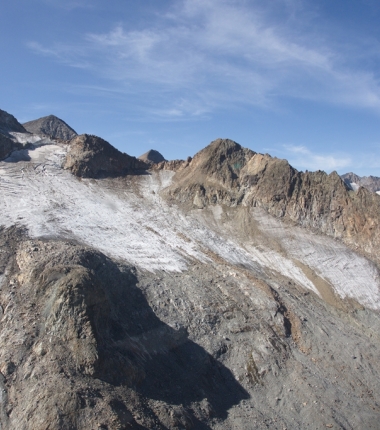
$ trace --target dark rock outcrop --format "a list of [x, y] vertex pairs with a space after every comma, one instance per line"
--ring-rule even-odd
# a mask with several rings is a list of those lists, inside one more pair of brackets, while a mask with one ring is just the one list
[[[135, 270], [128, 266], [119, 266], [96, 250], [70, 242], [30, 240], [20, 231], [14, 228], [7, 230], [0, 229], [0, 244], [6, 247], [0, 257], [0, 272], [8, 268], [8, 275], [0, 291], [0, 303], [7, 305], [0, 335], [0, 387], [2, 391], [2, 401], [0, 405], [0, 428], [9, 429], [23, 428], [36, 430], [49, 428], [72, 429], [107, 428], [114, 430], [128, 428], [155, 428], [160, 416], [161, 425], [156, 428], [208, 428], [199, 422], [192, 409], [199, 403], [198, 409], [206, 403], [216, 416], [226, 416], [228, 408], [249, 396], [228, 370], [201, 347], [189, 339], [185, 328], [173, 329], [157, 317], [138, 287]], [[138, 417], [141, 424], [137, 424], [134, 417]], [[3, 317], [4, 308], [0, 307]]]
[[79, 177], [94, 178], [111, 177], [122, 176], [126, 174], [131, 174], [141, 172], [149, 167], [145, 162], [121, 152], [115, 148], [109, 143], [99, 137], [91, 135], [84, 134], [78, 136], [71, 140], [69, 150], [64, 164], [64, 168], [69, 170], [75, 175]]
[[147, 163], [157, 164], [158, 163], [166, 161], [164, 157], [163, 157], [161, 153], [155, 150], [152, 149], [147, 152], [137, 158]]
[[16, 132], [25, 133], [27, 132], [23, 126], [18, 122], [14, 116], [0, 109], [0, 133], [6, 135], [10, 132]]
[[0, 134], [0, 160], [2, 160], [8, 156], [15, 150], [19, 149], [23, 146], [13, 141], [11, 139], [7, 137], [2, 134]]
[[59, 118], [53, 115], [48, 116], [44, 117], [24, 123], [23, 125], [26, 130], [31, 133], [48, 136], [53, 138], [65, 140], [69, 140], [77, 136], [77, 133], [67, 124]]

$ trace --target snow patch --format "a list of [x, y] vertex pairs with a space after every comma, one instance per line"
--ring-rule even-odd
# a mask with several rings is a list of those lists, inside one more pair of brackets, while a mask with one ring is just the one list
[[[0, 164], [0, 199], [2, 207], [2, 224], [9, 226], [15, 224], [26, 226], [32, 237], [48, 236], [70, 238], [74, 237], [114, 258], [123, 259], [148, 270], [157, 270], [180, 271], [185, 269], [189, 256], [205, 261], [207, 257], [197, 250], [195, 244], [186, 241], [177, 234], [167, 208], [157, 204], [157, 196], [151, 193], [149, 200], [127, 189], [115, 188], [112, 181], [97, 181], [77, 178], [61, 168], [66, 151], [65, 146], [49, 145], [30, 150], [19, 151]], [[146, 188], [153, 191], [168, 183], [171, 177], [164, 172], [154, 180], [148, 175]], [[30, 161], [18, 161], [21, 152], [29, 157]]]
[[357, 184], [353, 182], [351, 183], [350, 184], [350, 185], [352, 189], [352, 190], [356, 191], [358, 190], [360, 186]]
[[380, 274], [375, 264], [354, 252], [344, 245], [326, 236], [314, 234], [300, 227], [288, 226], [280, 220], [270, 217], [263, 211], [256, 208], [252, 210], [252, 214], [258, 222], [263, 232], [278, 241], [289, 257], [296, 259], [308, 266], [317, 274], [329, 283], [341, 298], [353, 298], [363, 305], [373, 309], [380, 309]]

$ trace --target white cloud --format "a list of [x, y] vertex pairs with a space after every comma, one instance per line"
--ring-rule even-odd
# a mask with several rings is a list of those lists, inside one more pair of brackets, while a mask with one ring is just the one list
[[287, 158], [290, 164], [301, 170], [309, 170], [313, 171], [318, 170], [323, 170], [329, 172], [336, 170], [340, 170], [352, 166], [353, 162], [350, 156], [346, 154], [337, 154], [333, 153], [329, 154], [319, 154], [313, 152], [304, 146], [294, 145], [284, 145], [285, 153], [285, 158]]
[[[85, 35], [82, 42], [73, 46], [58, 45], [46, 48], [34, 42], [29, 45], [34, 51], [44, 55], [50, 55], [68, 65], [91, 69], [93, 73], [127, 86], [144, 88], [150, 92], [152, 103], [150, 111], [169, 116], [186, 117], [228, 106], [243, 104], [257, 105], [266, 107], [275, 105], [280, 97], [289, 97], [320, 101], [348, 106], [370, 108], [380, 112], [380, 87], [372, 72], [352, 67], [352, 51], [349, 60], [345, 61], [344, 52], [337, 50], [331, 41], [316, 36], [312, 29], [308, 32], [299, 27], [299, 17], [294, 20], [294, 15], [300, 8], [298, 1], [282, 0], [275, 2], [279, 7], [285, 7], [288, 20], [276, 21], [261, 2], [236, 0], [183, 0], [176, 3], [174, 7], [141, 30], [126, 30], [121, 22], [107, 33], [94, 33]], [[182, 109], [178, 107], [181, 102], [196, 108]]]

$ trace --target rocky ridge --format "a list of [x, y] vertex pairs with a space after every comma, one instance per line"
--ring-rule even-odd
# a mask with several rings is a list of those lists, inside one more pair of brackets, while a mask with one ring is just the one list
[[12, 151], [19, 149], [23, 146], [18, 143], [14, 141], [13, 136], [9, 133], [13, 132], [26, 133], [26, 131], [22, 125], [18, 122], [14, 116], [0, 109], [0, 161], [10, 155]]
[[[296, 172], [287, 162], [243, 148], [231, 140], [219, 139], [186, 161], [165, 161], [150, 166], [113, 148], [109, 143], [95, 136], [81, 135], [66, 143], [58, 141], [14, 152], [7, 162], [0, 162], [0, 315], [2, 323], [0, 333], [0, 424], [3, 429], [106, 429], [264, 429], [377, 428], [380, 415], [379, 394], [380, 275], [375, 248], [378, 228], [377, 196], [362, 189], [355, 193], [347, 188], [337, 174]], [[344, 241], [365, 251], [373, 262], [344, 245]], [[350, 210], [354, 231], [347, 240]], [[366, 217], [360, 211], [360, 204], [366, 204]], [[372, 230], [367, 226], [373, 216]]]
[[44, 117], [24, 123], [23, 126], [28, 132], [35, 134], [48, 136], [55, 139], [69, 140], [77, 136], [77, 133], [67, 124], [59, 118], [53, 115], [48, 116]]
[[267, 154], [263, 155], [241, 147], [238, 143], [228, 140], [218, 139], [194, 156], [187, 168], [182, 170], [176, 174], [173, 184], [167, 191], [169, 197], [189, 207], [203, 208], [209, 205], [221, 204], [233, 207], [238, 205], [260, 207], [264, 209], [273, 216], [295, 222], [303, 226], [342, 240], [351, 246], [359, 248], [373, 258], [379, 261], [378, 251], [380, 244], [380, 197], [361, 187], [356, 193], [350, 190], [336, 172], [330, 174], [320, 171], [303, 173], [296, 170], [285, 160], [274, 158]]
[[372, 176], [367, 176], [361, 177], [352, 172], [350, 172], [340, 176], [344, 181], [351, 189], [356, 190], [361, 186], [372, 192], [380, 194], [380, 178]]
[[23, 126], [18, 122], [14, 116], [0, 109], [0, 133], [6, 135], [10, 133], [8, 132], [16, 132], [25, 133], [27, 132]]

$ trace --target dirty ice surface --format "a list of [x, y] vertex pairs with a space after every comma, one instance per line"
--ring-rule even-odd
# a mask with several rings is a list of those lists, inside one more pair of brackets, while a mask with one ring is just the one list
[[47, 144], [51, 144], [53, 143], [51, 139], [50, 138], [45, 136], [41, 136], [37, 134], [27, 133], [13, 132], [8, 133], [12, 136], [13, 140], [24, 145], [29, 144], [33, 144], [34, 146], [39, 145]]
[[[0, 225], [9, 226], [16, 224], [27, 227], [31, 237], [56, 237], [73, 238], [98, 249], [110, 257], [125, 260], [145, 270], [184, 271], [191, 260], [195, 259], [204, 262], [210, 261], [211, 254], [216, 254], [225, 260], [227, 264], [243, 266], [258, 273], [273, 270], [293, 280], [303, 287], [318, 293], [317, 288], [295, 261], [300, 261], [328, 281], [341, 297], [353, 297], [365, 306], [380, 309], [379, 274], [374, 265], [337, 242], [323, 236], [314, 235], [303, 229], [287, 230], [281, 222], [264, 213], [254, 214], [263, 230], [277, 238], [286, 251], [285, 255], [271, 249], [242, 246], [232, 237], [225, 237], [221, 229], [208, 227], [192, 214], [185, 214], [161, 199], [159, 192], [170, 184], [174, 172], [162, 171], [137, 177], [128, 185], [116, 180], [101, 180], [79, 179], [61, 168], [67, 146], [58, 144], [46, 144], [33, 150], [27, 149], [16, 151], [6, 160], [0, 162]], [[213, 211], [214, 219], [220, 219], [222, 209], [216, 206]]]

